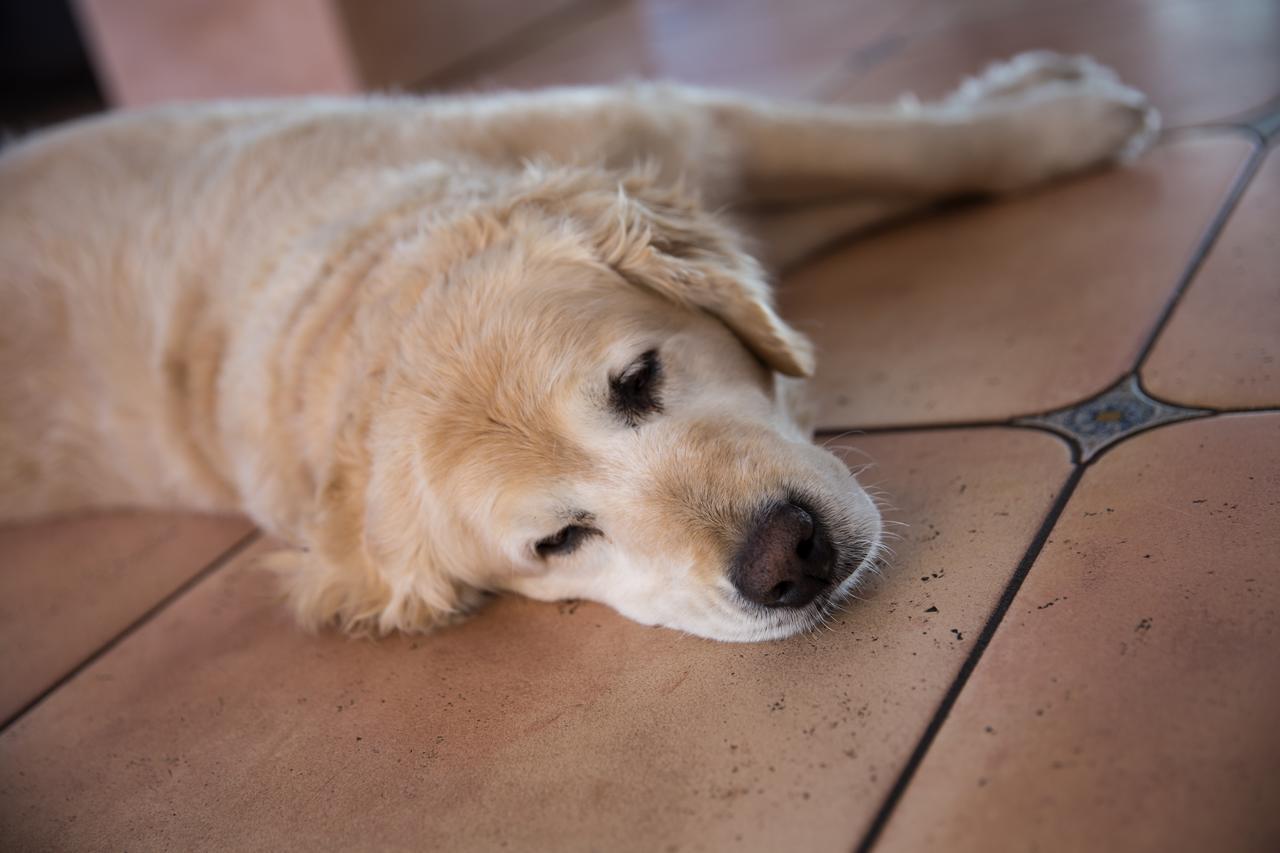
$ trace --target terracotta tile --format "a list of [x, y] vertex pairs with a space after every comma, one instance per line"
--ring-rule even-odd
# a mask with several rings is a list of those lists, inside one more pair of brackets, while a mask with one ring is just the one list
[[1070, 468], [1064, 445], [1042, 433], [1005, 428], [872, 437], [862, 443], [911, 526], [899, 546], [900, 560], [876, 593], [818, 634], [764, 646], [719, 644], [630, 623], [597, 606], [500, 600], [463, 625], [423, 638], [370, 642], [300, 635], [272, 599], [268, 582], [242, 560], [215, 573], [0, 736], [0, 848], [29, 850], [107, 847], [194, 849], [217, 837], [219, 849], [633, 849], [757, 849], [848, 850], [867, 824], [951, 680]]
[[1088, 471], [887, 827], [877, 851], [945, 849], [950, 851], [1055, 850], [1269, 851], [1280, 849], [1280, 729], [1280, 689], [1275, 656], [1280, 640], [1280, 576], [1276, 571], [1280, 539], [1280, 415], [1246, 415], [1183, 423], [1150, 432], [1112, 450]]
[[846, 83], [833, 88], [843, 100], [870, 101], [891, 99], [908, 90], [928, 99], [950, 92], [959, 78], [997, 59], [1035, 48], [1089, 54], [1117, 70], [1126, 81], [1148, 93], [1171, 127], [1221, 119], [1256, 107], [1280, 93], [1280, 6], [1269, 0], [1076, 0], [987, 0], [974, 3], [918, 3], [904, 9], [903, 20], [890, 35], [852, 55]]
[[1103, 390], [1127, 371], [1251, 148], [1241, 137], [1187, 135], [1158, 147], [1135, 166], [1072, 181], [1021, 198], [1001, 200], [932, 217], [863, 240], [800, 269], [786, 279], [780, 295], [783, 313], [817, 341], [819, 355], [820, 424], [827, 428], [1007, 418], [1061, 407]]
[[6, 720], [248, 533], [251, 526], [240, 520], [171, 515], [115, 514], [89, 518], [0, 527], [0, 657], [4, 662], [4, 677], [0, 679], [0, 720]]
[[1256, 174], [1228, 224], [1164, 330], [1142, 372], [1144, 384], [1156, 396], [1186, 405], [1231, 408], [1280, 406], [1280, 229], [1280, 157], [1273, 152]]
[[682, 0], [651, 0], [608, 5], [598, 15], [585, 10], [582, 22], [557, 37], [527, 48], [514, 44], [508, 58], [493, 63], [465, 78], [435, 81], [439, 85], [479, 88], [605, 83], [644, 77], [730, 87], [779, 95], [799, 96], [813, 93], [823, 84], [837, 78], [849, 52], [882, 39], [902, 16], [896, 0], [826, 0], [798, 3], [769, 0], [689, 2]]

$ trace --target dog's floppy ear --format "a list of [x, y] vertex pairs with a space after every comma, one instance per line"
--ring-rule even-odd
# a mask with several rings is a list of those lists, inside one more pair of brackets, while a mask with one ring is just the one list
[[642, 175], [623, 181], [609, 211], [597, 222], [597, 248], [603, 259], [629, 281], [648, 288], [680, 304], [695, 306], [716, 315], [769, 367], [787, 376], [811, 377], [815, 364], [812, 345], [804, 336], [785, 323], [773, 307], [771, 293], [762, 269], [744, 250], [735, 232], [704, 212], [677, 188], [655, 187]]
[[414, 478], [403, 475], [411, 467], [412, 441], [394, 441], [397, 455], [356, 459], [357, 450], [349, 440], [334, 456], [316, 496], [313, 514], [295, 533], [306, 547], [269, 554], [260, 562], [281, 577], [289, 605], [301, 625], [312, 630], [331, 625], [351, 634], [383, 635], [395, 631], [416, 633], [454, 620], [479, 602], [480, 593], [442, 570], [421, 534], [421, 507], [414, 499]]

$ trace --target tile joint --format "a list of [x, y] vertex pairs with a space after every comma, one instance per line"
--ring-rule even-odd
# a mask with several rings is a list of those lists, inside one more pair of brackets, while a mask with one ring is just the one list
[[974, 644], [928, 723], [889, 792], [877, 810], [854, 853], [871, 853], [927, 754], [947, 720], [951, 711], [1019, 592], [1023, 583], [1033, 567], [1067, 505], [1072, 498], [1085, 470], [1084, 466], [1075, 463], [1043, 519], [1039, 528], [998, 598]]
[[157, 615], [241, 554], [262, 537], [261, 530], [254, 528], [233, 542], [206, 565], [157, 601], [153, 605], [100, 646], [65, 672], [9, 716], [0, 721], [0, 736], [36, 709], [46, 700], [147, 624]]
[[1248, 126], [1261, 135], [1263, 139], [1269, 142], [1280, 132], [1280, 98], [1277, 98], [1260, 108], [1246, 119]]
[[1211, 410], [1184, 407], [1156, 400], [1143, 390], [1136, 374], [1129, 374], [1110, 388], [1091, 398], [1070, 406], [1041, 415], [1013, 419], [1012, 424], [1046, 429], [1068, 438], [1078, 449], [1080, 463], [1087, 463], [1104, 449], [1137, 433], [1156, 426], [1214, 414]]

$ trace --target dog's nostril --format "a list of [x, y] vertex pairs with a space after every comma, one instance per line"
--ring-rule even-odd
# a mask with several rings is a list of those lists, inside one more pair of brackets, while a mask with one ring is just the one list
[[787, 581], [783, 581], [774, 586], [770, 593], [771, 598], [775, 602], [782, 602], [794, 587], [794, 583]]

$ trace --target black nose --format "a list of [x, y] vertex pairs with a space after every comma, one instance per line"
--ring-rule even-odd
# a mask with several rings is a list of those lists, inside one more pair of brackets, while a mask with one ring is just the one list
[[793, 503], [779, 502], [768, 507], [756, 520], [730, 570], [730, 579], [741, 594], [752, 602], [769, 607], [804, 607], [833, 583], [834, 551], [820, 521], [809, 511]]

